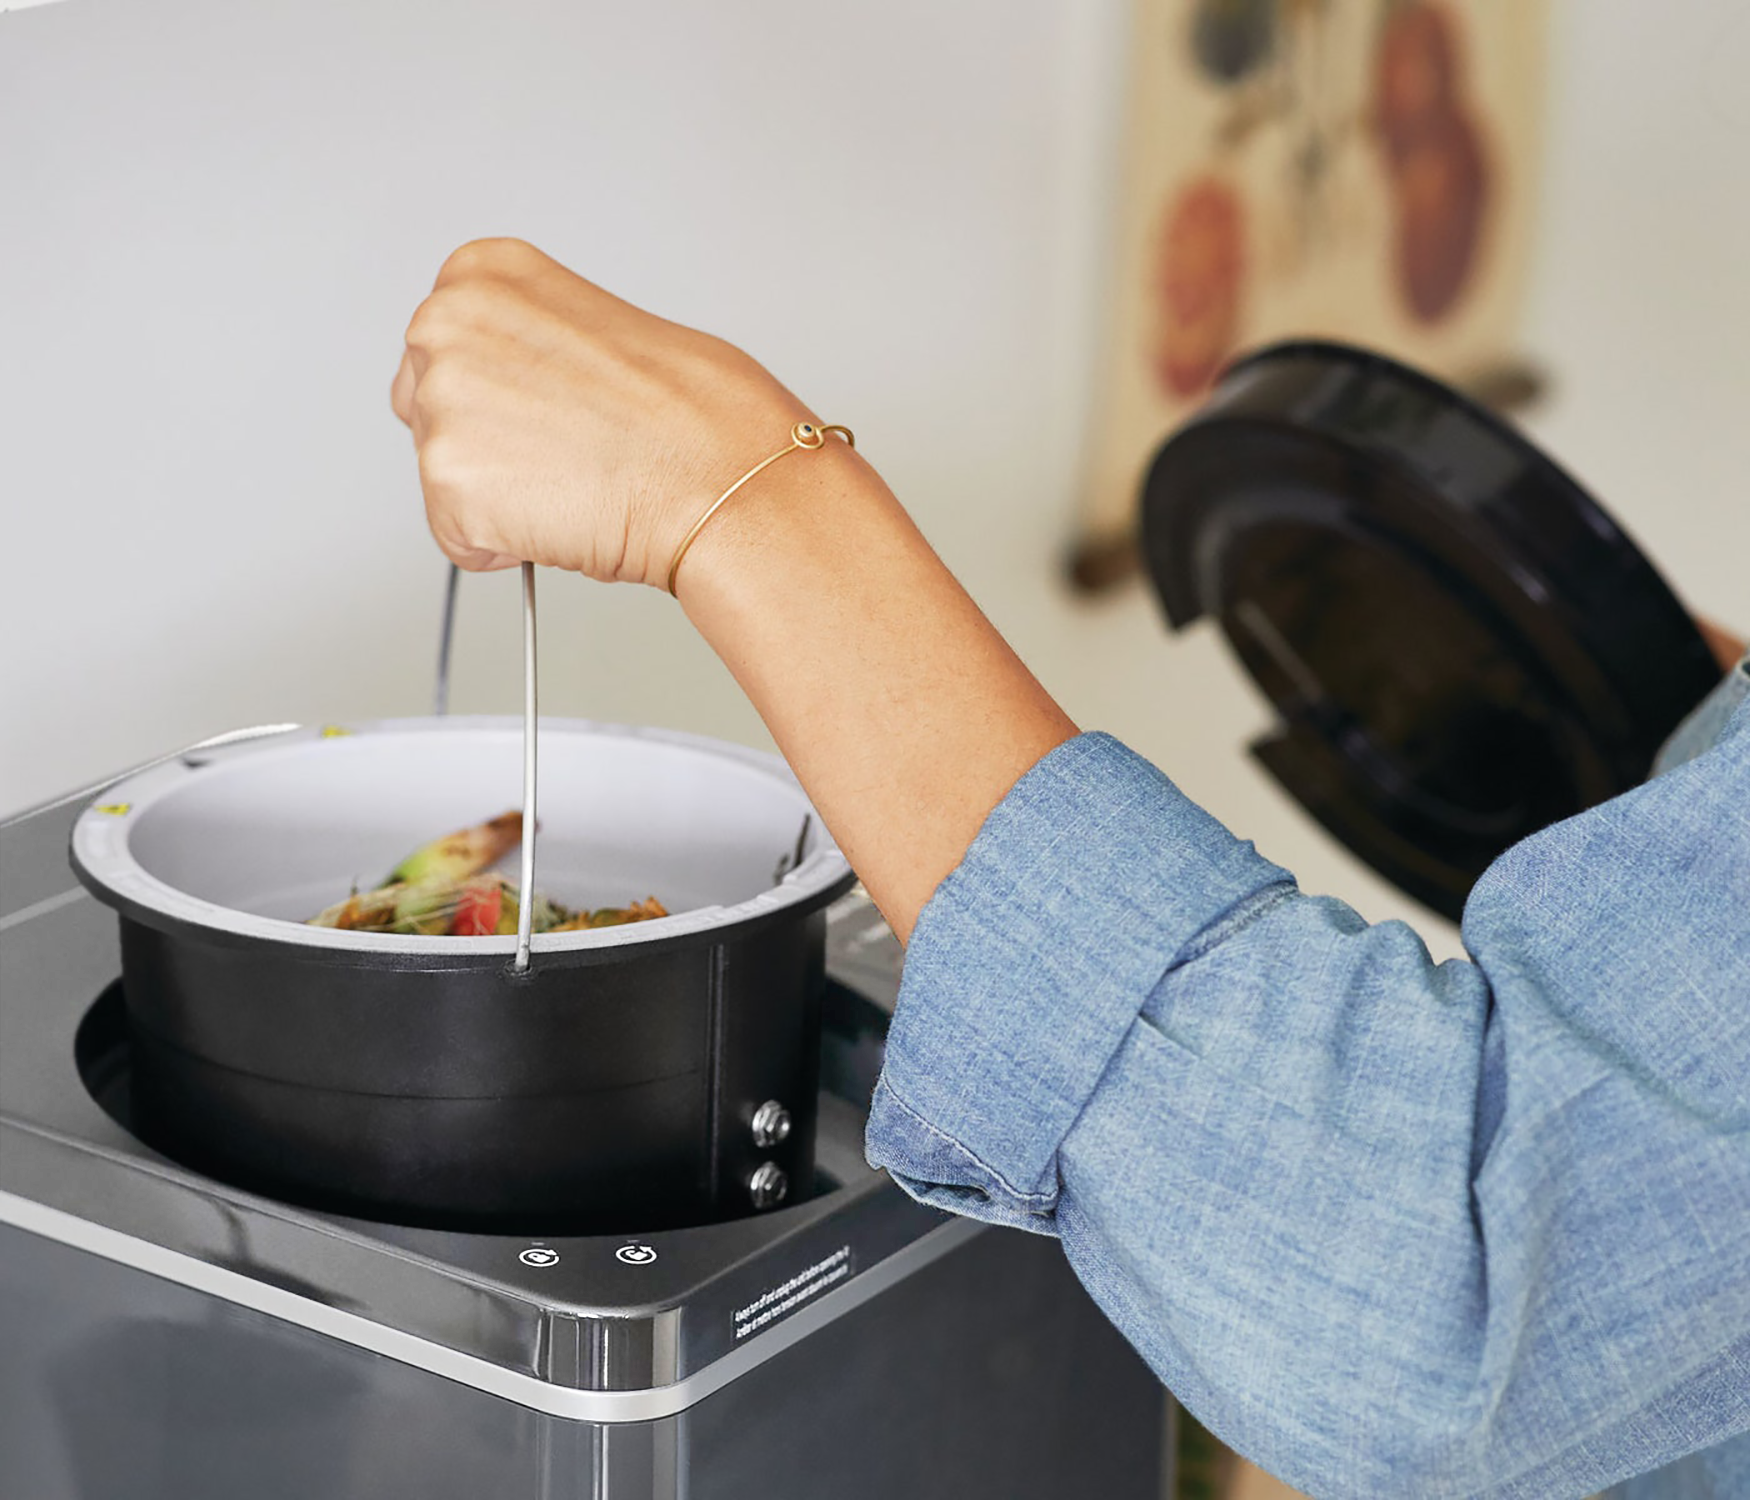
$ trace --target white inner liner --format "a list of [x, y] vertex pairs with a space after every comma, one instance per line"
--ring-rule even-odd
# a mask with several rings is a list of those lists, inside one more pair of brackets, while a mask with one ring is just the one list
[[[327, 947], [451, 952], [459, 941], [514, 952], [515, 937], [468, 940], [345, 932], [302, 926], [305, 919], [349, 894], [378, 884], [406, 853], [449, 832], [522, 806], [520, 720], [451, 717], [361, 724], [338, 736], [307, 729], [266, 740], [192, 753], [108, 787], [74, 827], [74, 850], [89, 875], [118, 894], [201, 925]], [[653, 894], [675, 915], [661, 921], [535, 939], [539, 950], [612, 946], [721, 925], [804, 899], [838, 880], [847, 868], [787, 767], [776, 757], [717, 741], [652, 729], [544, 719], [541, 725], [536, 888], [566, 907], [618, 906]], [[811, 818], [801, 866], [774, 884], [779, 862], [793, 856], [805, 817]], [[514, 881], [518, 861], [514, 850], [500, 866]]]

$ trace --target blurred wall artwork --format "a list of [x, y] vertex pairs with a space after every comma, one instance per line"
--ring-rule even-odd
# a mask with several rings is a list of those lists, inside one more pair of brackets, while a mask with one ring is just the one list
[[1126, 547], [1143, 467], [1162, 436], [1190, 411], [1230, 358], [1248, 347], [1291, 336], [1328, 337], [1371, 345], [1464, 385], [1511, 364], [1530, 254], [1540, 142], [1547, 0], [1136, 0], [1129, 117], [1109, 339], [1094, 422], [1082, 521], [1083, 557]]

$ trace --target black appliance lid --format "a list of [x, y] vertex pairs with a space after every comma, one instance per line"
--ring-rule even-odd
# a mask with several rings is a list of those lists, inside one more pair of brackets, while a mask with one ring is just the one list
[[1619, 525], [1567, 474], [1514, 429], [1436, 380], [1369, 351], [1323, 342], [1290, 342], [1263, 349], [1230, 367], [1202, 410], [1163, 444], [1144, 483], [1141, 532], [1145, 561], [1174, 629], [1209, 614], [1278, 711], [1278, 727], [1251, 748], [1264, 765], [1328, 830], [1395, 885], [1453, 919], [1475, 879], [1503, 849], [1540, 828], [1627, 790], [1645, 777], [1662, 740], [1719, 679], [1720, 668], [1684, 606]]

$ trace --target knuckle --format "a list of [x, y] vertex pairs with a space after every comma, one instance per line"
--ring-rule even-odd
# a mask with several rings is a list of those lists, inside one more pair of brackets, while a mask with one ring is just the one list
[[426, 351], [465, 342], [469, 336], [501, 327], [516, 317], [516, 296], [500, 280], [482, 279], [447, 283], [434, 290], [415, 312], [407, 330], [406, 340], [409, 346]]
[[413, 405], [429, 420], [440, 414], [446, 407], [454, 404], [453, 399], [456, 389], [462, 382], [457, 363], [449, 359], [435, 359], [427, 367], [424, 373], [415, 384], [412, 395]]
[[429, 499], [441, 500], [452, 513], [459, 499], [467, 468], [465, 454], [453, 435], [443, 430], [429, 431], [419, 447], [418, 460], [422, 485]]
[[448, 321], [447, 309], [435, 294], [426, 298], [415, 311], [408, 324], [404, 340], [409, 348], [429, 349], [442, 337]]
[[457, 248], [446, 260], [438, 275], [438, 285], [485, 276], [512, 276], [530, 270], [545, 258], [530, 243], [513, 237], [488, 237], [470, 241]]
[[511, 273], [525, 272], [533, 269], [545, 262], [546, 257], [528, 241], [515, 237], [499, 237], [482, 242], [485, 247], [493, 269]]
[[436, 282], [439, 286], [480, 273], [489, 260], [491, 240], [473, 240], [463, 244], [448, 255], [439, 270]]

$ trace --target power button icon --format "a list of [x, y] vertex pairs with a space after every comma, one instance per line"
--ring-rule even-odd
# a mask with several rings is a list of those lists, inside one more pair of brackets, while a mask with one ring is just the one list
[[625, 1264], [632, 1265], [644, 1265], [654, 1262], [657, 1258], [657, 1252], [653, 1247], [642, 1243], [629, 1243], [618, 1248], [615, 1252], [616, 1259]]
[[518, 1260], [526, 1266], [542, 1268], [550, 1266], [558, 1262], [560, 1257], [558, 1252], [544, 1245], [534, 1245], [520, 1252]]

